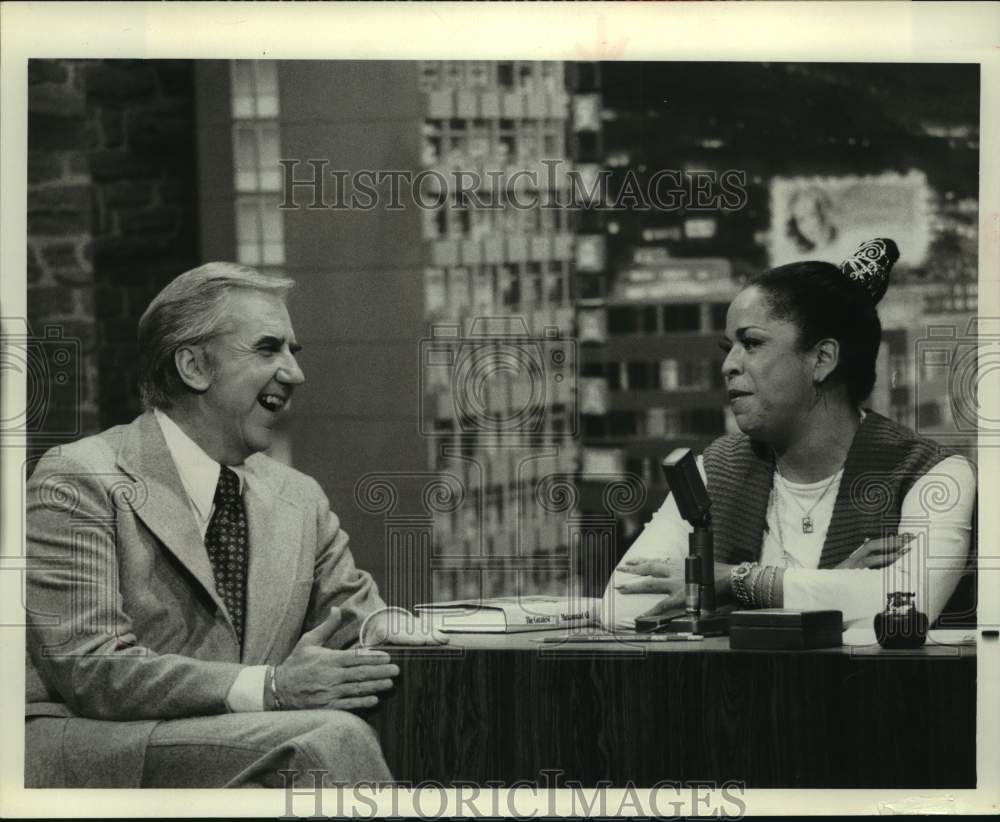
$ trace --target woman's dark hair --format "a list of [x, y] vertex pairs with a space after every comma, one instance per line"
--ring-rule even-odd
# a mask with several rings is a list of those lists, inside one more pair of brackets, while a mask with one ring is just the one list
[[888, 273], [900, 255], [893, 240], [877, 239], [864, 244], [840, 267], [825, 262], [811, 261], [787, 264], [771, 269], [753, 277], [749, 283], [765, 292], [771, 311], [776, 317], [794, 322], [798, 326], [800, 350], [806, 350], [823, 338], [835, 338], [840, 345], [838, 365], [827, 381], [843, 383], [851, 402], [858, 406], [870, 395], [876, 379], [876, 364], [881, 338], [881, 324], [875, 307], [888, 286]]

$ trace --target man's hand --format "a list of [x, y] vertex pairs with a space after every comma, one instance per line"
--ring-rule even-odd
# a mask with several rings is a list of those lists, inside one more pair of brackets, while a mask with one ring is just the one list
[[340, 608], [333, 606], [326, 620], [301, 637], [290, 655], [275, 670], [275, 685], [283, 709], [330, 709], [353, 710], [372, 707], [378, 703], [377, 693], [389, 690], [392, 686], [392, 678], [398, 675], [399, 667], [390, 663], [390, 656], [382, 651], [364, 649], [334, 650], [323, 647], [325, 642], [336, 632], [342, 620]]
[[366, 620], [362, 630], [361, 640], [364, 645], [369, 646], [385, 644], [415, 646], [448, 644], [449, 639], [445, 634], [433, 628], [429, 618], [414, 615], [401, 608], [387, 608], [372, 615]]

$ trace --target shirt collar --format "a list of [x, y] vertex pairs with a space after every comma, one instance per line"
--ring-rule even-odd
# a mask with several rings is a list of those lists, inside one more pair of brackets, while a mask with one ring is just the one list
[[[213, 459], [178, 426], [176, 422], [159, 409], [154, 409], [154, 415], [161, 429], [169, 451], [189, 499], [203, 520], [207, 520], [211, 513], [220, 473], [220, 463]], [[238, 476], [241, 494], [244, 487], [245, 466], [229, 466]]]

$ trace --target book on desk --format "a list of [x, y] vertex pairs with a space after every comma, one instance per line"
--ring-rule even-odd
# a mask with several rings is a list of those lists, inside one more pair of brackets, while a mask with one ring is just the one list
[[446, 632], [491, 633], [509, 633], [583, 627], [598, 622], [601, 600], [597, 598], [531, 595], [468, 599], [418, 604], [414, 607], [418, 614], [429, 616], [436, 629]]

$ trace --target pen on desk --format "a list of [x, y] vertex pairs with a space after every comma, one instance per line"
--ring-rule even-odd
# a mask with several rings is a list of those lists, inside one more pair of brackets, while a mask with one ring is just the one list
[[648, 634], [626, 635], [621, 634], [607, 635], [587, 635], [554, 637], [548, 636], [541, 639], [542, 643], [588, 643], [603, 642], [603, 643], [620, 641], [625, 642], [683, 642], [700, 641], [704, 639], [703, 635], [687, 633], [678, 633], [674, 634]]

